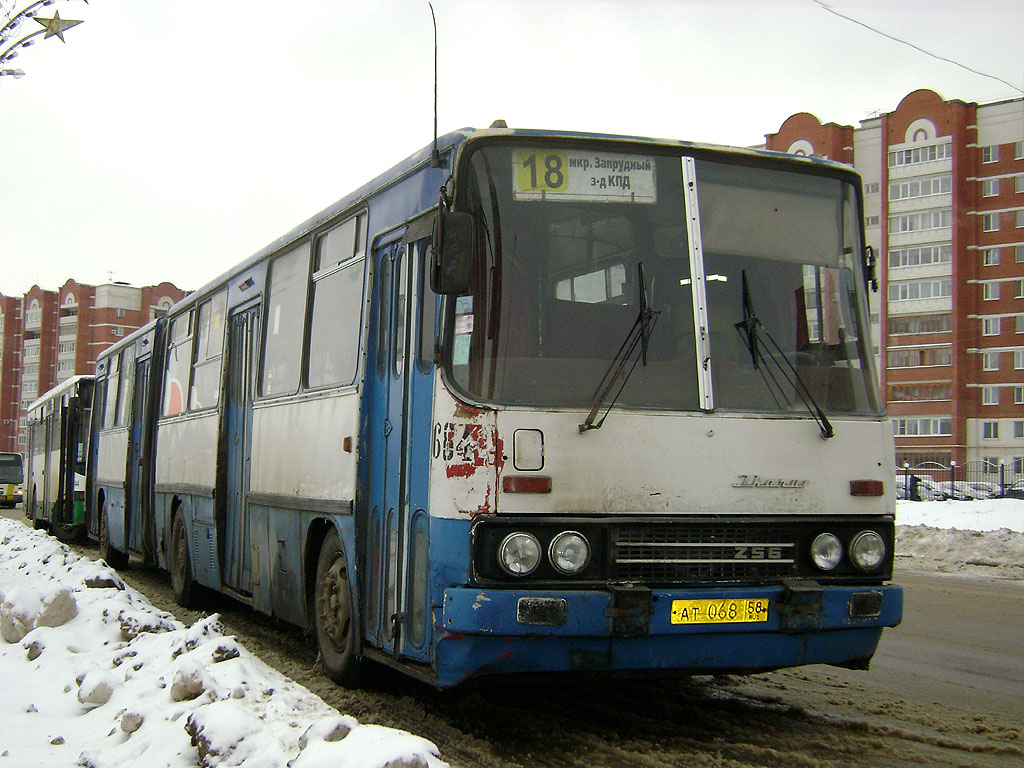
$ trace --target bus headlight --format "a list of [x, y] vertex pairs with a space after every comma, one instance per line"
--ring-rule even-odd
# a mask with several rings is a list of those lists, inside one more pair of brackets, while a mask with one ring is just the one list
[[855, 565], [861, 570], [868, 571], [877, 569], [885, 559], [886, 553], [886, 547], [883, 539], [877, 532], [868, 530], [860, 532], [855, 536], [850, 545], [850, 556]]
[[812, 560], [819, 569], [827, 571], [834, 569], [840, 562], [842, 558], [843, 548], [839, 538], [834, 534], [825, 532], [818, 535], [812, 542], [810, 552]]
[[566, 531], [557, 535], [551, 542], [549, 547], [548, 556], [553, 567], [561, 573], [572, 575], [580, 572], [589, 564], [590, 554], [590, 547], [585, 537], [580, 533], [573, 531]]
[[539, 564], [541, 559], [541, 547], [536, 537], [531, 534], [523, 532], [515, 532], [506, 536], [499, 545], [498, 556], [499, 564], [508, 573], [515, 576], [524, 576], [533, 572]]

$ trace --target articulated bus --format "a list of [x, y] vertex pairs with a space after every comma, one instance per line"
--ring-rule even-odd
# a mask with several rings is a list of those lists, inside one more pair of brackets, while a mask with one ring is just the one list
[[67, 541], [82, 538], [86, 527], [85, 479], [94, 382], [93, 375], [77, 375], [57, 385], [32, 402], [27, 410], [27, 488], [25, 512], [36, 528], [49, 528], [61, 539]]
[[1, 452], [0, 457], [0, 507], [12, 508], [23, 501], [23, 489], [24, 473], [23, 458], [20, 453], [10, 452]]
[[454, 132], [328, 208], [175, 305], [167, 315], [110, 348], [98, 361], [89, 483], [90, 527], [111, 563], [134, 555], [170, 571], [175, 597], [187, 602], [200, 587], [228, 593], [259, 611], [304, 627], [315, 637], [326, 672], [341, 684], [355, 683], [368, 660], [391, 665], [442, 689], [487, 676], [579, 671], [747, 672], [818, 663], [866, 669], [884, 628], [900, 622], [903, 594], [892, 578], [895, 498], [893, 443], [874, 373], [867, 310], [874, 260], [863, 242], [860, 180], [848, 167], [822, 160], [670, 141], [494, 128]]

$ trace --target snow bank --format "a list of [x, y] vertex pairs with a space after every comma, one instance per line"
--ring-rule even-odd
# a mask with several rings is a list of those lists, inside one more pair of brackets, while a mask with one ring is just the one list
[[51, 537], [12, 520], [0, 519], [0, 682], [0, 766], [44, 765], [52, 767], [111, 768], [129, 765], [212, 768], [244, 765], [248, 768], [440, 768], [444, 765], [434, 744], [406, 732], [360, 723], [339, 713], [310, 692], [271, 669], [226, 635], [215, 614], [187, 628], [168, 613], [158, 611], [102, 562], [82, 559]]
[[897, 502], [897, 520], [896, 570], [918, 570], [993, 576], [1001, 578], [1024, 579], [1024, 499], [993, 499], [991, 500], [920, 502], [902, 500]]

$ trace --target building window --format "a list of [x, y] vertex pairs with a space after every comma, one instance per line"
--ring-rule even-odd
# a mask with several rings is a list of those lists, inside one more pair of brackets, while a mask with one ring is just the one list
[[996, 266], [1000, 264], [1001, 256], [1001, 248], [987, 248], [983, 250], [983, 266]]
[[999, 296], [999, 283], [982, 283], [983, 293], [983, 301], [989, 301], [998, 300]]
[[998, 422], [994, 421], [985, 421], [983, 424], [983, 439], [998, 439], [999, 435]]
[[913, 281], [902, 281], [890, 283], [888, 287], [888, 301], [905, 301], [934, 298], [947, 298], [952, 296], [952, 279], [939, 279], [937, 280]]
[[945, 143], [916, 147], [909, 149], [892, 151], [888, 152], [888, 167], [895, 167], [952, 158], [951, 142], [943, 142]]
[[994, 232], [999, 230], [999, 213], [988, 213], [983, 215], [983, 231], [988, 232]]
[[1024, 333], [1024, 315], [1019, 315], [1015, 317], [1015, 333], [1019, 334]]
[[920, 417], [918, 418], [896, 418], [892, 420], [894, 435], [899, 436], [951, 436], [951, 417]]
[[1024, 209], [1019, 209], [1015, 211], [1015, 228], [1024, 228]]
[[1019, 141], [1014, 143], [1015, 153], [1015, 159], [1019, 160], [1024, 158], [1024, 141]]
[[909, 267], [933, 264], [951, 263], [952, 249], [951, 244], [938, 245], [925, 246], [891, 250], [888, 258], [890, 268]]
[[951, 324], [952, 316], [948, 314], [937, 314], [935, 315], [905, 316], [889, 317], [888, 322], [888, 333], [892, 335], [935, 333], [951, 331]]
[[952, 352], [950, 348], [929, 348], [925, 349], [902, 349], [888, 351], [888, 368], [894, 368], [921, 367], [948, 366], [952, 364]]
[[1024, 370], [1024, 350], [1014, 350], [1014, 370]]
[[1024, 263], [1024, 245], [1015, 245], [1015, 263]]
[[995, 371], [999, 370], [999, 352], [995, 351], [987, 351], [982, 354], [983, 370], [988, 371]]
[[880, 216], [869, 216], [865, 218], [865, 227], [876, 227], [880, 225]]
[[991, 145], [989, 146], [982, 147], [982, 163], [994, 163], [999, 161], [999, 145]]
[[950, 227], [952, 218], [951, 209], [928, 211], [889, 217], [889, 231], [895, 234], [908, 232], [921, 231]]
[[1024, 193], [1024, 175], [1017, 175], [1015, 178], [1015, 193]]
[[1024, 298], [1024, 279], [1014, 281], [1015, 291], [1015, 298]]
[[889, 199], [893, 201], [917, 198], [947, 193], [951, 193], [951, 175], [944, 175], [889, 184]]
[[1019, 438], [1024, 438], [1024, 421], [1014, 421], [1014, 438], [1021, 439]]
[[119, 319], [123, 319], [126, 315], [126, 310], [122, 308], [117, 308], [115, 311], [115, 316]]
[[999, 469], [999, 461], [997, 457], [982, 457], [983, 467], [983, 472], [990, 474], [998, 473]]
[[931, 401], [952, 400], [952, 383], [938, 383], [936, 384], [908, 384], [892, 385], [889, 390], [889, 401], [896, 402]]
[[998, 177], [993, 179], [986, 179], [982, 180], [982, 197], [995, 197], [999, 195], [999, 181]]
[[999, 388], [992, 386], [981, 387], [982, 391], [982, 405], [986, 406], [999, 405]]
[[982, 336], [995, 336], [1000, 334], [1000, 317], [995, 317], [993, 318], [983, 318], [982, 329]]
[[1014, 404], [1024, 404], [1024, 386], [1014, 386]]
[[877, 194], [880, 190], [880, 182], [874, 182], [872, 183], [868, 183], [864, 185], [864, 190], [865, 194]]

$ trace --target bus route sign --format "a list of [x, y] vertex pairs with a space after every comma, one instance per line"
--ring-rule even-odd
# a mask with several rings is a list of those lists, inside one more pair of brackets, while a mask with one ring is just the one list
[[513, 151], [513, 198], [518, 201], [545, 200], [550, 201], [652, 203], [657, 201], [654, 157], [576, 150], [531, 148]]

